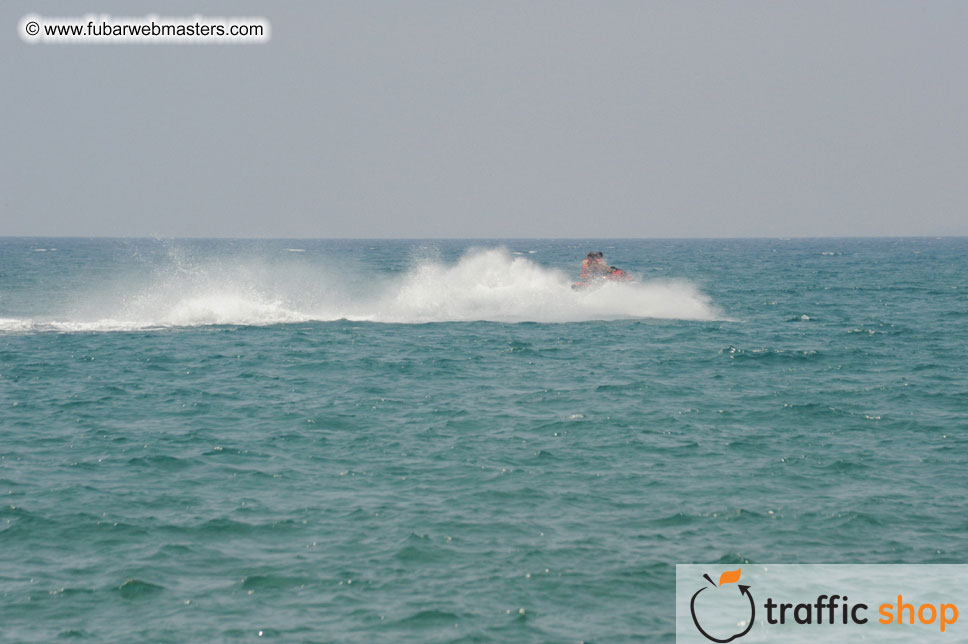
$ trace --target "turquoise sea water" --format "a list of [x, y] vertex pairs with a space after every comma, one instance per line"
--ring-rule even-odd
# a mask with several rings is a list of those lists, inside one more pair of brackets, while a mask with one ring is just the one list
[[[939, 563], [968, 561], [968, 373], [968, 239], [913, 239], [633, 241], [211, 241], [0, 239], [0, 639], [13, 642], [81, 641], [533, 642], [672, 642], [676, 562]], [[635, 274], [638, 281], [578, 294], [569, 287], [587, 250], [603, 250], [607, 261]]]

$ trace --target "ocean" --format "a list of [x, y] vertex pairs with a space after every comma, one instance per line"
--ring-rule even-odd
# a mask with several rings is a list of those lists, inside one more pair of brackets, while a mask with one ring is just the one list
[[[90, 641], [95, 642], [273, 641], [298, 642], [671, 642], [675, 638], [675, 563], [947, 563], [968, 561], [968, 280], [968, 238], [677, 240], [171, 240], [4, 238], [0, 243], [0, 635], [4, 642]], [[580, 260], [592, 249], [637, 278], [586, 292], [572, 291]]]

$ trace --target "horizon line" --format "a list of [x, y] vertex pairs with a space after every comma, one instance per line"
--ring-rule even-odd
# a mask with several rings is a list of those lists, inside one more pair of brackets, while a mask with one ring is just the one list
[[538, 240], [545, 241], [717, 241], [740, 240], [846, 240], [877, 239], [881, 240], [902, 239], [957, 239], [968, 238], [968, 233], [961, 234], [885, 235], [824, 235], [810, 236], [802, 235], [764, 236], [663, 237], [541, 237], [521, 236], [499, 237], [352, 237], [348, 236], [316, 237], [301, 236], [297, 237], [219, 236], [132, 235], [128, 236], [70, 235], [0, 235], [0, 240], [36, 239], [91, 240], [101, 239], [110, 240], [183, 240], [266, 241], [472, 241]]

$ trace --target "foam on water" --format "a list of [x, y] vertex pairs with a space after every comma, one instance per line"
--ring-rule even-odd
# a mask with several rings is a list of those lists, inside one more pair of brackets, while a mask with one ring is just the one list
[[371, 312], [347, 312], [347, 318], [404, 323], [449, 321], [566, 322], [631, 318], [661, 318], [703, 320], [714, 319], [718, 314], [707, 297], [686, 281], [655, 281], [636, 283], [606, 283], [599, 289], [587, 292], [577, 292], [571, 289], [572, 279], [561, 271], [550, 269], [522, 256], [512, 256], [503, 249], [470, 250], [454, 266], [431, 261], [420, 263], [400, 280], [389, 287], [375, 303]]
[[34, 323], [28, 319], [6, 318], [0, 318], [0, 332], [23, 332], [32, 330], [34, 327]]
[[467, 250], [455, 264], [425, 257], [414, 259], [410, 268], [398, 276], [362, 268], [338, 272], [324, 265], [308, 263], [267, 263], [258, 259], [190, 261], [174, 256], [171, 264], [155, 270], [147, 278], [100, 288], [101, 292], [87, 294], [85, 303], [66, 315], [42, 319], [0, 318], [0, 331], [23, 332], [34, 330], [75, 331], [110, 331], [225, 324], [258, 325], [342, 319], [386, 323], [419, 323], [461, 321], [538, 322], [550, 323], [637, 318], [712, 320], [721, 315], [708, 296], [686, 280], [645, 281], [630, 283], [606, 283], [596, 290], [577, 292], [571, 289], [572, 278], [567, 274], [501, 248]]

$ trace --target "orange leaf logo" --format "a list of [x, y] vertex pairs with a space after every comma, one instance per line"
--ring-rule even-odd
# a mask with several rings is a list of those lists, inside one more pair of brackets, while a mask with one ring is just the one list
[[733, 571], [726, 571], [721, 574], [719, 581], [720, 586], [727, 583], [734, 583], [739, 581], [741, 573], [741, 569], [737, 569]]

